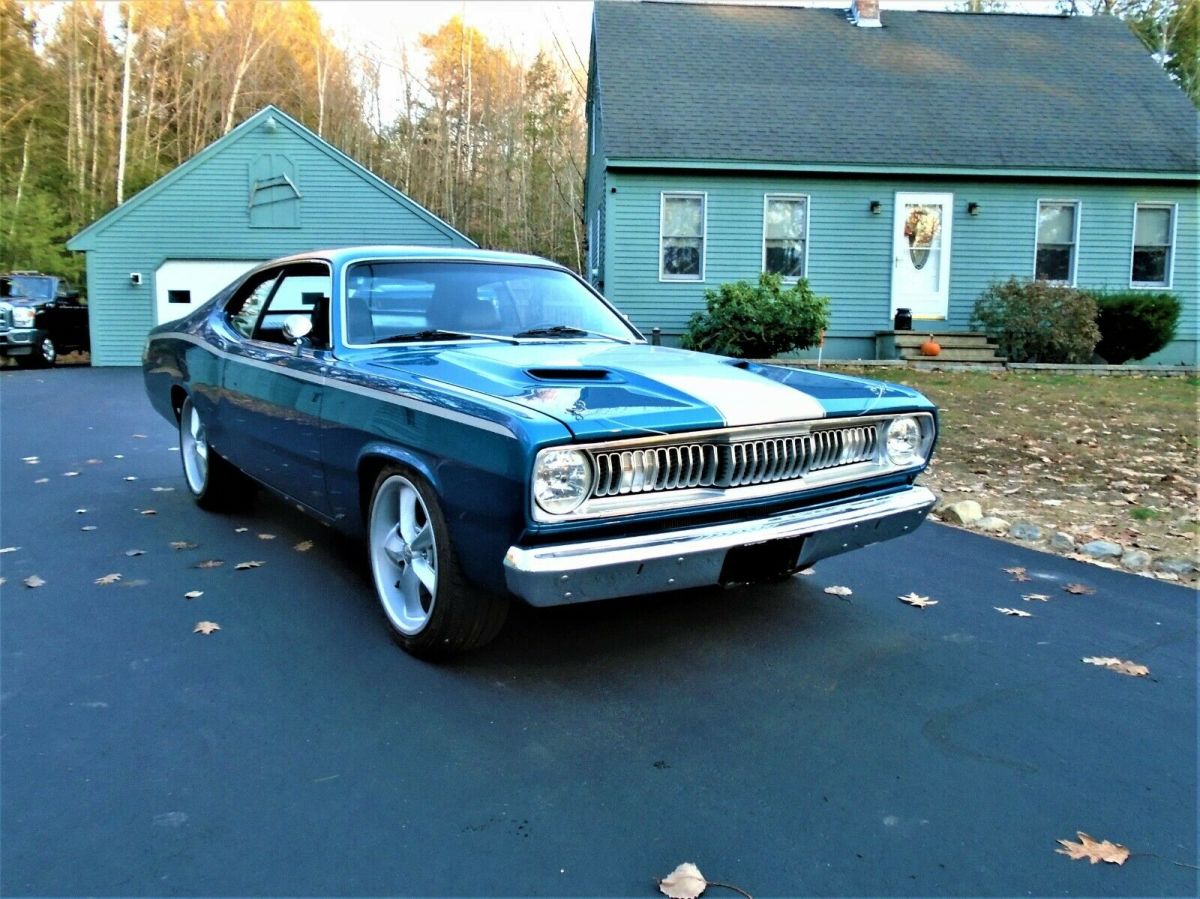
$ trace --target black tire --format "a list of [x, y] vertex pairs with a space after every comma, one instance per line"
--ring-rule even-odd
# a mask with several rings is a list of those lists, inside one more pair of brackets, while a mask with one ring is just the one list
[[368, 559], [378, 600], [394, 639], [407, 652], [424, 659], [446, 658], [487, 644], [499, 633], [506, 618], [510, 599], [480, 589], [466, 579], [458, 562], [458, 554], [449, 537], [449, 531], [435, 492], [419, 475], [398, 467], [387, 467], [379, 475], [373, 488], [367, 522]]
[[31, 367], [44, 368], [53, 366], [58, 357], [58, 349], [50, 335], [45, 335], [34, 344], [32, 353], [27, 358]]
[[184, 400], [179, 416], [180, 450], [186, 484], [198, 506], [211, 511], [226, 511], [243, 508], [251, 492], [249, 480], [207, 443], [206, 428], [202, 418], [189, 397]]

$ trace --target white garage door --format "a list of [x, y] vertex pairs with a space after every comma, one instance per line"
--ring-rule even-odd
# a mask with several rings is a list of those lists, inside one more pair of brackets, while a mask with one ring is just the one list
[[168, 260], [155, 272], [156, 323], [159, 324], [181, 318], [195, 309], [246, 271], [259, 264], [260, 260]]

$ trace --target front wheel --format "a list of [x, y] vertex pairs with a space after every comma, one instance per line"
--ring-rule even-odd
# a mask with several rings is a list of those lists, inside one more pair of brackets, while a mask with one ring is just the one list
[[44, 368], [53, 366], [58, 356], [57, 348], [52, 338], [48, 336], [44, 336], [33, 343], [31, 354], [16, 357], [19, 366], [24, 367]]
[[378, 476], [372, 496], [368, 525], [368, 553], [376, 591], [395, 639], [406, 651], [423, 658], [445, 657], [481, 646], [493, 639], [502, 627], [508, 611], [508, 598], [482, 591], [468, 582], [461, 571], [442, 511], [432, 488], [417, 476], [396, 468], [387, 468]]
[[198, 505], [213, 511], [223, 511], [237, 507], [247, 494], [245, 477], [233, 466], [211, 448], [208, 442], [206, 425], [189, 396], [183, 403], [179, 418], [180, 448], [185, 478], [189, 489]]

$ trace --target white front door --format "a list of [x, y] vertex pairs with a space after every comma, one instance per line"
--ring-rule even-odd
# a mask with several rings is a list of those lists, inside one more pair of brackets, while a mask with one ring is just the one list
[[893, 242], [892, 313], [901, 308], [908, 308], [916, 319], [945, 319], [948, 313], [950, 260], [953, 211], [953, 193], [900, 193], [896, 195]]
[[154, 274], [156, 324], [172, 321], [187, 315], [245, 272], [257, 265], [259, 261], [201, 260], [167, 260]]

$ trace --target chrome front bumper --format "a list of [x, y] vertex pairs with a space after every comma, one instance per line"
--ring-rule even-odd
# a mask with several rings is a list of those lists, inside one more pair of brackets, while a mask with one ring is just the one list
[[925, 487], [912, 487], [899, 492], [753, 520], [685, 529], [667, 533], [526, 548], [511, 546], [504, 559], [507, 588], [534, 606], [549, 606], [718, 584], [729, 549], [803, 537], [795, 565], [801, 568], [821, 559], [902, 535], [916, 529], [935, 503], [936, 496]]

